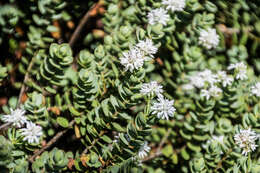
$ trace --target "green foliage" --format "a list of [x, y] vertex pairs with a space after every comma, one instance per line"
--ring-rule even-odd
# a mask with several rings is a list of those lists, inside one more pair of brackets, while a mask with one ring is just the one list
[[[153, 9], [166, 8], [162, 1], [146, 0], [105, 0], [99, 1], [37, 0], [0, 2], [0, 45], [4, 52], [0, 67], [1, 114], [10, 114], [10, 110], [19, 107], [26, 110], [26, 119], [42, 127], [43, 135], [39, 144], [29, 144], [23, 141], [20, 129], [12, 126], [0, 136], [0, 167], [5, 172], [23, 173], [32, 172], [62, 172], [106, 172], [110, 173], [127, 172], [141, 172], [162, 173], [166, 172], [199, 173], [228, 172], [226, 173], [260, 172], [259, 147], [246, 156], [242, 154], [243, 149], [235, 142], [234, 136], [241, 129], [251, 129], [260, 134], [260, 104], [258, 95], [252, 93], [252, 88], [259, 80], [260, 64], [259, 55], [260, 23], [259, 0], [251, 1], [236, 0], [230, 1], [221, 0], [213, 1], [185, 0], [185, 9], [172, 12], [168, 9], [169, 20], [166, 25], [159, 23], [153, 25], [149, 24], [148, 13]], [[154, 80], [163, 85], [164, 91], [161, 96], [174, 101], [176, 111], [170, 120], [159, 119], [152, 111], [151, 107], [156, 101], [156, 95], [145, 95], [139, 92], [143, 84]], [[150, 38], [158, 51], [151, 60], [143, 62], [142, 67], [136, 68], [131, 72], [124, 69], [121, 58], [138, 43]], [[218, 97], [201, 97], [202, 90], [207, 90], [211, 83], [207, 83], [201, 87], [191, 86], [191, 79], [203, 70], [210, 70], [214, 75], [223, 70], [234, 80], [230, 85], [224, 86], [218, 81], [214, 83], [221, 91]], [[208, 49], [200, 43], [200, 33], [210, 28], [216, 29], [220, 41], [216, 47]], [[247, 64], [246, 81], [235, 78], [240, 69], [228, 70], [228, 65], [241, 62]], [[29, 159], [39, 149], [45, 146], [57, 134], [63, 135], [29, 165]], [[85, 19], [84, 14], [89, 10], [87, 22], [75, 43], [71, 44], [72, 35]], [[146, 141], [151, 149], [145, 153], [144, 158], [139, 157]], [[19, 99], [19, 94], [22, 84], [24, 91]], [[91, 8], [94, 3], [98, 3], [97, 7]], [[255, 145], [260, 145], [258, 138]]]
[[54, 43], [55, 44], [51, 44], [49, 51], [49, 57], [45, 57], [44, 62], [41, 66], [40, 69], [41, 76], [46, 80], [50, 82], [51, 84], [59, 86], [63, 86], [66, 85], [66, 80], [64, 75], [65, 73], [66, 68], [73, 62], [72, 51], [68, 44], [63, 44], [59, 45]]

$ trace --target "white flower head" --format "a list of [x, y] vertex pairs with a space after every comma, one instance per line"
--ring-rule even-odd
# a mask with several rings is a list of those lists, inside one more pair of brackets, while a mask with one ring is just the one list
[[149, 12], [147, 16], [148, 20], [148, 22], [150, 25], [159, 24], [159, 23], [163, 25], [167, 25], [167, 23], [170, 19], [170, 17], [166, 10], [162, 8], [156, 8], [158, 9], [153, 9]]
[[221, 89], [214, 85], [212, 86], [207, 90], [205, 89], [201, 90], [201, 96], [206, 98], [207, 100], [212, 97], [215, 98], [219, 97], [221, 95], [222, 91]]
[[198, 74], [202, 79], [203, 81], [204, 79], [204, 84], [206, 82], [212, 85], [217, 82], [216, 75], [213, 74], [211, 70], [207, 69], [203, 71], [198, 73]]
[[147, 38], [144, 40], [142, 40], [137, 43], [136, 47], [137, 47], [142, 51], [143, 51], [145, 55], [148, 55], [153, 58], [154, 57], [153, 55], [157, 53], [158, 48], [157, 47], [153, 45], [153, 41], [151, 39]]
[[183, 8], [184, 10], [186, 4], [185, 0], [163, 0], [162, 3], [164, 5], [165, 5], [167, 10], [171, 10], [172, 12], [179, 11], [183, 11]]
[[140, 148], [138, 152], [138, 155], [139, 159], [143, 159], [147, 156], [150, 151], [151, 148], [149, 147], [147, 141], [144, 142], [144, 143]]
[[42, 128], [42, 127], [35, 124], [32, 122], [30, 121], [26, 123], [26, 128], [22, 128], [21, 130], [21, 134], [25, 137], [23, 139], [24, 141], [28, 141], [28, 143], [39, 143], [39, 140], [42, 135], [43, 135]]
[[237, 79], [244, 80], [248, 78], [246, 73], [247, 71], [247, 67], [243, 62], [239, 62], [241, 63], [232, 64], [228, 66], [228, 70], [232, 70], [234, 69], [236, 77], [235, 78]]
[[205, 69], [207, 70], [201, 71], [203, 72], [198, 72], [194, 75], [189, 77], [190, 83], [192, 85], [198, 88], [202, 88], [207, 84], [213, 85], [213, 84], [217, 82], [216, 75], [213, 74], [211, 70]]
[[194, 89], [194, 86], [190, 83], [186, 84], [185, 84], [180, 87], [184, 90], [190, 90]]
[[244, 130], [240, 129], [240, 132], [234, 135], [234, 139], [236, 144], [239, 145], [240, 148], [243, 149], [242, 154], [246, 156], [248, 153], [254, 151], [258, 145], [255, 144], [255, 142], [259, 137], [256, 133], [249, 128], [250, 129]]
[[251, 94], [254, 95], [258, 97], [260, 97], [260, 82], [258, 82], [253, 86], [251, 88]]
[[151, 108], [152, 112], [152, 114], [157, 114], [157, 118], [161, 119], [165, 119], [167, 120], [170, 118], [168, 117], [173, 117], [174, 113], [176, 110], [173, 106], [174, 100], [172, 100], [164, 99], [163, 96], [159, 96], [157, 100], [159, 102], [155, 102]]
[[24, 115], [26, 111], [22, 109], [18, 109], [14, 110], [11, 109], [11, 113], [8, 115], [3, 115], [2, 120], [7, 123], [12, 123], [12, 125], [17, 127], [19, 128], [23, 126], [27, 121], [26, 115], [25, 117]]
[[200, 88], [204, 87], [204, 79], [200, 76], [197, 74], [195, 75], [193, 75], [189, 77], [190, 83], [190, 85], [194, 86], [198, 88]]
[[128, 52], [123, 52], [123, 57], [120, 58], [120, 63], [125, 67], [125, 71], [126, 71], [130, 70], [128, 71], [132, 72], [136, 69], [138, 69], [142, 67], [144, 63], [145, 59], [142, 53], [139, 49], [135, 48], [131, 48]]
[[217, 75], [217, 81], [222, 83], [222, 86], [225, 87], [231, 85], [232, 85], [233, 81], [234, 81], [233, 77], [226, 75], [228, 74], [224, 71], [218, 71], [216, 77]]
[[142, 86], [140, 92], [141, 93], [144, 95], [149, 95], [151, 96], [155, 94], [158, 96], [160, 96], [162, 94], [163, 90], [162, 87], [163, 89], [162, 85], [158, 84], [158, 82], [154, 81], [149, 82], [151, 83], [146, 83], [142, 84]]
[[218, 46], [219, 42], [219, 37], [217, 33], [216, 34], [216, 29], [212, 28], [210, 28], [206, 30], [202, 30], [200, 33], [199, 40], [199, 44], [200, 44], [207, 48], [208, 49], [216, 48]]

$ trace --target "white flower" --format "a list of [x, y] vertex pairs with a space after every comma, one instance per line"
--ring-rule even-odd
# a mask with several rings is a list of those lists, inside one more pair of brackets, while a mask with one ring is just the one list
[[146, 83], [142, 84], [142, 86], [140, 92], [141, 93], [144, 95], [152, 95], [156, 94], [158, 96], [162, 94], [163, 90], [162, 88], [164, 88], [155, 81], [151, 81], [150, 83]]
[[217, 82], [216, 75], [213, 74], [211, 70], [205, 69], [207, 70], [205, 70], [201, 72], [196, 72], [198, 73], [194, 75], [189, 77], [190, 83], [192, 85], [198, 88], [202, 88], [203, 87], [208, 83], [208, 84], [212, 85]]
[[207, 90], [205, 89], [201, 90], [201, 95], [202, 97], [206, 97], [207, 100], [211, 97], [215, 98], [220, 96], [222, 92], [222, 90], [216, 86], [212, 85], [214, 86], [212, 86]]
[[22, 128], [21, 130], [21, 134], [24, 136], [23, 140], [26, 141], [28, 141], [28, 143], [39, 143], [39, 140], [43, 133], [42, 131], [42, 127], [37, 125], [30, 121], [26, 123], [26, 128]]
[[164, 5], [165, 5], [167, 10], [171, 10], [172, 12], [177, 11], [183, 11], [183, 8], [184, 10], [186, 4], [185, 1], [186, 0], [163, 0], [162, 3]]
[[145, 59], [142, 53], [139, 49], [135, 48], [130, 49], [128, 52], [123, 52], [123, 57], [120, 58], [120, 62], [124, 67], [125, 65], [125, 71], [131, 70], [129, 71], [132, 72], [133, 72], [134, 69], [138, 69], [142, 67], [144, 63]]
[[259, 97], [260, 97], [260, 82], [258, 82], [253, 86], [251, 88], [251, 93], [256, 96]]
[[210, 28], [206, 30], [202, 30], [200, 33], [199, 40], [199, 44], [200, 44], [207, 48], [207, 49], [216, 48], [218, 46], [219, 42], [219, 37], [216, 32], [216, 29]]
[[2, 120], [7, 123], [12, 123], [12, 125], [17, 127], [19, 128], [23, 126], [27, 121], [27, 119], [25, 115], [24, 117], [25, 111], [26, 110], [21, 109], [17, 109], [13, 111], [11, 108], [11, 114], [7, 115], [3, 115]]
[[242, 62], [239, 63], [233, 64], [232, 63], [229, 67], [228, 65], [228, 70], [232, 70], [233, 69], [235, 70], [236, 78], [237, 79], [239, 79], [244, 80], [248, 78], [246, 74], [247, 70], [247, 66]]
[[170, 19], [170, 17], [166, 10], [162, 8], [156, 8], [158, 9], [154, 9], [149, 12], [147, 18], [148, 16], [148, 23], [152, 25], [160, 23], [160, 24], [164, 25], [168, 24], [167, 23]]
[[190, 84], [185, 84], [180, 87], [184, 90], [190, 90], [194, 89], [194, 86], [193, 85], [189, 83]]
[[174, 100], [171, 100], [165, 99], [161, 96], [156, 100], [159, 102], [154, 103], [152, 107], [151, 106], [152, 114], [157, 114], [157, 118], [161, 119], [165, 119], [168, 120], [170, 115], [170, 117], [173, 117], [173, 115], [176, 109], [173, 106]]
[[197, 74], [189, 77], [190, 83], [192, 85], [198, 88], [200, 88], [204, 87], [204, 79], [200, 76]]
[[229, 85], [231, 85], [234, 80], [233, 77], [227, 75], [225, 71], [218, 71], [217, 75], [215, 76], [217, 76], [217, 80], [218, 82], [222, 82], [223, 87], [225, 87]]
[[198, 74], [202, 79], [203, 81], [204, 79], [204, 84], [206, 82], [212, 85], [217, 82], [216, 75], [213, 74], [211, 70], [207, 69], [203, 71], [198, 73]]
[[153, 54], [157, 54], [156, 53], [158, 49], [157, 47], [153, 45], [153, 43], [151, 39], [146, 38], [144, 42], [144, 40], [139, 41], [139, 43], [137, 43], [136, 47], [137, 47], [142, 51], [143, 51], [145, 55], [148, 55], [153, 58], [154, 57]]
[[243, 149], [242, 154], [246, 156], [249, 152], [254, 151], [258, 145], [255, 144], [255, 141], [259, 138], [257, 134], [249, 128], [250, 129], [244, 130], [240, 129], [240, 132], [237, 134], [235, 134], [234, 139], [236, 144], [239, 145], [240, 148]]
[[144, 143], [140, 148], [138, 152], [138, 156], [140, 160], [141, 159], [145, 158], [148, 154], [151, 148], [149, 147], [147, 141], [144, 142]]

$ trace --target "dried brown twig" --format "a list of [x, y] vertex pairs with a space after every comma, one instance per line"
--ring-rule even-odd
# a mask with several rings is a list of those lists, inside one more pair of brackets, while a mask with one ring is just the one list
[[[36, 157], [42, 153], [49, 148], [61, 138], [69, 129], [68, 127], [67, 129], [65, 129], [62, 131], [61, 131], [54, 136], [44, 147], [37, 151], [34, 155], [29, 158], [29, 161], [32, 163]], [[69, 127], [71, 127], [75, 124], [75, 120], [73, 120], [69, 123]]]

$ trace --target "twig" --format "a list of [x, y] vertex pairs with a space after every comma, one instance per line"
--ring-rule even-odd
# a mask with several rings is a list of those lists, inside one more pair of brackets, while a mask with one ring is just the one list
[[83, 28], [86, 24], [90, 17], [93, 16], [93, 11], [100, 7], [101, 5], [101, 1], [98, 1], [100, 2], [94, 4], [90, 9], [84, 16], [81, 20], [79, 24], [74, 32], [71, 37], [69, 41], [69, 44], [72, 48], [79, 37], [81, 32]]
[[[61, 131], [54, 136], [43, 148], [38, 151], [32, 156], [29, 159], [30, 162], [32, 163], [36, 157], [42, 153], [49, 148], [61, 138], [69, 129], [68, 127], [67, 129], [65, 129], [62, 131]], [[73, 126], [75, 122], [75, 120], [73, 120], [69, 123], [69, 127]]]
[[[27, 88], [25, 83], [27, 82], [29, 78], [30, 72], [34, 63], [34, 59], [33, 57], [27, 69], [26, 75], [25, 75], [21, 89], [19, 95], [17, 106], [18, 107], [20, 106], [22, 97], [26, 89]], [[8, 127], [13, 123], [8, 122], [10, 123], [8, 123], [2, 124], [0, 127], [0, 131], [7, 128]]]
[[164, 144], [168, 138], [170, 134], [170, 133], [172, 130], [173, 129], [168, 129], [168, 130], [164, 136], [157, 149], [155, 153], [143, 159], [142, 162], [145, 162], [153, 159], [162, 155], [162, 154], [161, 150]]
[[12, 124], [13, 123], [8, 122], [10, 123], [6, 123], [0, 126], [0, 132], [3, 128], [4, 129]]
[[34, 59], [33, 57], [27, 69], [26, 75], [25, 75], [23, 83], [19, 94], [18, 105], [17, 106], [18, 108], [21, 103], [21, 100], [24, 93], [26, 89], [27, 88], [25, 83], [28, 81], [30, 72], [33, 66], [35, 60]]
[[[87, 153], [96, 143], [96, 141], [97, 143], [100, 138], [98, 138], [94, 140], [93, 143], [84, 150], [81, 155], [83, 155]], [[106, 131], [101, 131], [99, 135], [100, 136], [102, 136], [105, 132]]]

